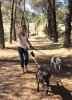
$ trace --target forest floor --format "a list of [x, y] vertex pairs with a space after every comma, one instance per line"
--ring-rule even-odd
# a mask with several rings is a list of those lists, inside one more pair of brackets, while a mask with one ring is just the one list
[[[36, 71], [38, 67], [33, 60], [29, 54], [29, 63], [28, 68], [30, 72], [23, 75], [22, 70], [20, 66], [19, 60], [19, 56], [17, 50], [17, 42], [14, 42], [11, 44], [6, 43], [6, 48], [4, 50], [0, 50], [0, 100], [72, 100], [72, 50], [71, 48], [69, 49], [62, 48], [62, 44], [60, 43], [53, 43], [49, 42], [46, 38], [42, 38], [34, 37], [36, 38], [32, 37], [34, 38], [30, 38], [30, 41], [33, 46], [40, 51], [40, 52], [34, 50], [34, 51], [36, 58], [36, 59], [40, 65], [48, 68], [51, 73], [52, 77], [50, 79], [50, 86], [48, 95], [45, 95], [46, 87], [44, 88], [43, 89], [41, 85], [40, 88], [40, 92], [37, 92], [36, 75]], [[59, 72], [56, 71], [50, 64], [50, 60], [52, 56], [57, 56], [61, 57], [62, 61], [61, 71]], [[59, 75], [61, 82], [59, 80], [57, 76]], [[59, 84], [56, 83], [59, 81]], [[41, 51], [43, 53], [40, 53]], [[30, 51], [29, 52], [30, 54]]]

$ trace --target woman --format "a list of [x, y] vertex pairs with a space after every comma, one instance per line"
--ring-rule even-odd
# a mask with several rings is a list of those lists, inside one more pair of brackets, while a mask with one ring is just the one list
[[[28, 46], [27, 46], [27, 43], [29, 44], [30, 48], [32, 47], [27, 37], [27, 38], [26, 29], [24, 25], [21, 25], [19, 32], [18, 32], [18, 39], [20, 40], [18, 41], [18, 52], [19, 52], [19, 56], [20, 56], [20, 63], [23, 71], [23, 75], [25, 72], [24, 68], [26, 69], [26, 72], [28, 72], [27, 65], [28, 65], [28, 59], [30, 58], [28, 57]], [[25, 67], [24, 67], [25, 66]]]

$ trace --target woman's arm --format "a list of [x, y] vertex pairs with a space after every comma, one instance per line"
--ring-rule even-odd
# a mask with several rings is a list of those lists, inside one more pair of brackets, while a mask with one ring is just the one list
[[27, 42], [29, 45], [31, 49], [32, 47], [32, 45], [31, 45], [29, 40], [28, 39], [27, 37]]

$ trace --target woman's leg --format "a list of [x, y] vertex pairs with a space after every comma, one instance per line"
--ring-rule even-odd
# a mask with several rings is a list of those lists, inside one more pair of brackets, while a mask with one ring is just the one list
[[20, 61], [21, 67], [23, 71], [24, 74], [24, 58], [23, 53], [24, 55], [24, 49], [20, 47], [18, 47], [19, 57], [20, 55]]
[[29, 59], [28, 55], [28, 51], [26, 50], [24, 50], [25, 62], [25, 66], [26, 70], [28, 70], [27, 67]]

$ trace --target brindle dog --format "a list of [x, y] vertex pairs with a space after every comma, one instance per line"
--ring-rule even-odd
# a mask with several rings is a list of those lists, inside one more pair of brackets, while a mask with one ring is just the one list
[[39, 93], [39, 84], [42, 83], [43, 88], [45, 84], [46, 85], [47, 85], [46, 95], [47, 93], [48, 95], [49, 87], [49, 79], [51, 76], [51, 75], [47, 68], [41, 67], [39, 68], [38, 69], [36, 73], [36, 78], [37, 86], [37, 90]]

